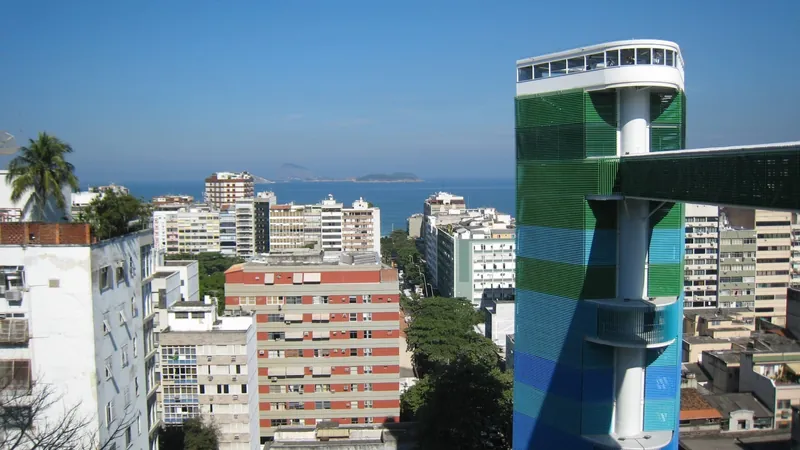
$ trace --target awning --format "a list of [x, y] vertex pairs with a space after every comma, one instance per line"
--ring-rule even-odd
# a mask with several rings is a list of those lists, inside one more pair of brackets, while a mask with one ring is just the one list
[[282, 376], [280, 377], [286, 376], [286, 368], [284, 367], [272, 367], [268, 368], [268, 376]]
[[313, 367], [312, 370], [312, 374], [316, 376], [319, 375], [331, 375], [331, 367], [329, 366], [319, 366], [317, 367]]
[[284, 314], [284, 321], [298, 322], [302, 322], [303, 320], [303, 314], [299, 313], [288, 313]]
[[313, 339], [330, 339], [331, 333], [330, 331], [314, 331], [313, 334]]
[[293, 283], [296, 284], [302, 284], [303, 282], [303, 273], [294, 273], [293, 276]]
[[284, 370], [286, 370], [286, 376], [304, 376], [305, 374], [305, 368], [303, 367], [288, 367]]
[[306, 283], [320, 283], [321, 281], [321, 273], [304, 273], [303, 276], [303, 282]]
[[288, 331], [286, 332], [285, 333], [285, 339], [303, 339], [303, 331]]
[[274, 273], [265, 273], [264, 276], [264, 284], [274, 284]]

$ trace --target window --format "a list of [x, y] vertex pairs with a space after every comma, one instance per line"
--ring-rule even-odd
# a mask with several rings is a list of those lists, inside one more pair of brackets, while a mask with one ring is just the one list
[[104, 367], [105, 373], [105, 379], [108, 380], [112, 378], [113, 374], [113, 361], [111, 357], [107, 357], [109, 358], [106, 358]]
[[363, 370], [365, 374], [369, 374], [373, 373], [373, 367], [371, 366], [365, 366], [364, 365]]
[[370, 312], [366, 313], [363, 313], [363, 321], [372, 321], [372, 313]]
[[367, 339], [371, 339], [372, 337], [372, 330], [365, 330], [364, 333], [364, 338]]
[[364, 403], [364, 408], [370, 409], [368, 408], [373, 408], [373, 401], [371, 400], [365, 400]]
[[115, 273], [116, 283], [119, 284], [125, 281], [125, 272], [124, 263], [120, 262], [118, 266], [115, 269]]
[[544, 64], [539, 64], [533, 67], [533, 74], [536, 79], [549, 77], [549, 63], [542, 63]]
[[114, 419], [113, 402], [108, 402], [105, 407], [105, 411], [106, 427], [110, 427], [113, 422]]
[[349, 296], [349, 303], [352, 304], [357, 303], [357, 299], [356, 296]]
[[352, 322], [356, 322], [357, 320], [357, 313], [350, 313], [349, 316], [349, 321]]
[[518, 68], [518, 80], [519, 82], [526, 81], [533, 79], [533, 67], [531, 66], [524, 66], [526, 67], [522, 67]]
[[10, 387], [18, 389], [29, 389], [31, 385], [30, 362], [29, 360], [0, 360], [0, 383], [2, 383], [4, 387]]
[[317, 357], [329, 357], [330, 355], [330, 349], [315, 349], [314, 352], [314, 356]]
[[138, 355], [138, 341], [137, 336], [134, 336], [132, 341], [133, 351], [133, 355], [135, 359]]
[[99, 277], [98, 281], [99, 283], [99, 288], [101, 291], [109, 288], [111, 283], [110, 282], [110, 266], [100, 267], [99, 273]]
[[313, 299], [313, 304], [328, 304], [329, 300], [328, 296], [314, 296]]
[[558, 61], [554, 61], [550, 63], [550, 76], [560, 76], [566, 74], [566, 60], [560, 60]]
[[621, 61], [621, 65], [631, 65], [635, 64], [635, 53], [634, 49], [620, 49]]
[[191, 318], [196, 319], [204, 319], [206, 313], [204, 312], [191, 312]]
[[187, 312], [176, 312], [175, 314], [175, 318], [178, 319], [188, 319], [189, 317], [189, 313]]
[[104, 313], [104, 318], [102, 323], [103, 333], [105, 335], [109, 334], [111, 330], [111, 326], [109, 321], [108, 320], [108, 315]]
[[252, 296], [245, 296], [243, 297], [239, 297], [239, 304], [242, 305], [255, 305], [256, 303], [256, 297]]
[[364, 391], [372, 391], [372, 383], [365, 383], [364, 386]]
[[636, 54], [637, 64], [651, 64], [651, 48], [636, 48]]
[[666, 65], [670, 66], [674, 66], [675, 64], [674, 51], [672, 50], [667, 50], [666, 53]]
[[[358, 424], [358, 418], [354, 417], [353, 417], [349, 420], [351, 420], [351, 424]], [[357, 404], [357, 402], [355, 403]], [[355, 406], [357, 407], [357, 405]]]
[[241, 387], [241, 392], [242, 394], [246, 394], [247, 392], [247, 386], [246, 384], [242, 384]]
[[364, 356], [372, 356], [372, 348], [363, 348]]
[[354, 348], [351, 348], [350, 351], [350, 356], [358, 356], [358, 349]]
[[123, 368], [128, 366], [128, 350], [127, 345], [123, 345], [121, 351], [121, 363]]
[[777, 408], [780, 409], [790, 409], [791, 407], [791, 400], [786, 399], [784, 400], [778, 400], [777, 403]]
[[140, 392], [140, 387], [138, 379], [138, 377], [135, 377], [134, 380], [134, 395], [138, 397]]
[[349, 333], [349, 337], [352, 339], [356, 339], [358, 338], [357, 331], [350, 331]]
[[331, 409], [331, 402], [329, 401], [316, 401], [315, 404], [315, 409], [319, 410], [322, 409]]

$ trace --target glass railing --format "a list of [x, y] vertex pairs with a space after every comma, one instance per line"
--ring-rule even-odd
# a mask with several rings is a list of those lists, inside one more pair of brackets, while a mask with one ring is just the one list
[[611, 343], [619, 343], [623, 345], [646, 346], [652, 346], [660, 344], [667, 344], [676, 338], [680, 324], [680, 307], [676, 297], [672, 303], [637, 300], [606, 302], [597, 302], [597, 339]]

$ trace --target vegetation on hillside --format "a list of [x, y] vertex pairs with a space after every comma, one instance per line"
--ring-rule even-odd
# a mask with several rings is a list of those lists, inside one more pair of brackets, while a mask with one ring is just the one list
[[94, 236], [101, 240], [112, 238], [136, 231], [148, 228], [151, 220], [152, 212], [148, 204], [127, 193], [119, 193], [114, 190], [108, 190], [95, 197], [81, 212], [77, 218], [78, 222], [85, 222], [90, 224]]
[[401, 397], [401, 420], [417, 421], [419, 448], [454, 449], [510, 449], [513, 402], [511, 375], [502, 371], [498, 349], [494, 342], [474, 332], [474, 325], [480, 322], [480, 316], [468, 300], [434, 297], [410, 303], [411, 322], [406, 332], [409, 349], [413, 351], [413, 362], [421, 379]]
[[74, 173], [74, 166], [66, 160], [66, 155], [73, 152], [72, 146], [55, 137], [43, 132], [38, 135], [36, 140], [30, 139], [28, 146], [19, 147], [17, 156], [10, 161], [6, 178], [6, 182], [11, 185], [11, 200], [18, 203], [26, 193], [31, 192], [23, 208], [26, 212], [30, 212], [34, 221], [44, 221], [48, 199], [54, 200], [57, 208], [62, 212], [61, 217], [65, 217], [64, 212], [70, 203], [70, 199], [65, 198], [62, 189], [68, 185], [75, 192], [79, 187], [78, 180]]
[[510, 374], [502, 371], [499, 350], [490, 339], [475, 333], [474, 326], [482, 320], [467, 299], [434, 297], [410, 302], [411, 323], [406, 331], [408, 344], [420, 380], [401, 397], [400, 409], [401, 419], [417, 421], [419, 448], [452, 449], [510, 449], [513, 402], [513, 381]]
[[406, 281], [414, 285], [422, 285], [424, 281], [423, 271], [424, 267], [421, 254], [417, 248], [415, 240], [410, 238], [405, 230], [394, 230], [390, 235], [381, 238], [381, 251], [382, 259], [385, 264], [390, 264], [394, 263], [399, 269], [403, 270]]
[[218, 298], [217, 309], [221, 315], [225, 308], [224, 297], [224, 289], [225, 279], [224, 272], [233, 265], [244, 261], [243, 259], [235, 257], [229, 257], [217, 252], [206, 252], [208, 253], [190, 254], [179, 254], [167, 255], [166, 259], [171, 260], [197, 260], [199, 264], [199, 294], [202, 299], [206, 295]]

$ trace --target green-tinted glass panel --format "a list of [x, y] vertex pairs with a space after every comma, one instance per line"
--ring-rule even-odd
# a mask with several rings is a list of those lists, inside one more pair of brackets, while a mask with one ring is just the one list
[[582, 91], [577, 90], [569, 92], [547, 95], [541, 95], [515, 98], [516, 110], [516, 128], [583, 123], [584, 119], [584, 104]]
[[648, 275], [648, 294], [653, 297], [660, 296], [679, 296], [683, 290], [683, 263], [677, 263], [675, 264], [650, 264]]
[[582, 159], [585, 153], [584, 130], [584, 123], [555, 125], [522, 128], [516, 129], [517, 160], [559, 160]]
[[517, 257], [517, 287], [557, 296], [574, 299], [596, 299], [613, 298], [616, 294], [616, 268], [612, 266], [591, 266], [575, 265]]
[[679, 150], [683, 148], [682, 125], [676, 125], [672, 126], [654, 126], [650, 128], [651, 151], [653, 152]]
[[684, 123], [685, 110], [684, 105], [684, 96], [682, 92], [676, 91], [666, 93], [651, 93], [651, 124], [679, 124]]
[[585, 118], [586, 125], [585, 136], [587, 157], [602, 156], [615, 156], [617, 149], [617, 116], [616, 91], [610, 91], [584, 92]]

